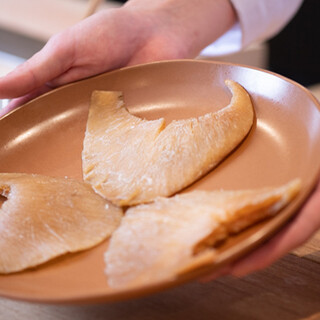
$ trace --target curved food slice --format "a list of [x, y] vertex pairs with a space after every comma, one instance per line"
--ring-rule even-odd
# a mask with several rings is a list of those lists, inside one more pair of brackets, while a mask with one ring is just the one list
[[266, 188], [258, 190], [238, 191], [196, 191], [175, 196], [171, 198], [158, 198], [154, 203], [141, 205], [128, 209], [120, 225], [111, 238], [109, 248], [105, 254], [106, 270], [109, 285], [113, 287], [127, 287], [148, 285], [166, 280], [171, 280], [179, 274], [204, 265], [213, 264], [215, 256], [215, 250], [213, 246], [231, 234], [236, 233], [262, 219], [273, 215], [290, 202], [300, 189], [300, 180], [294, 180], [288, 184], [277, 188]]
[[55, 178], [37, 175], [0, 173], [0, 194], [6, 199], [0, 207], [0, 228], [1, 232], [0, 241], [0, 273], [8, 273], [20, 271], [29, 267], [33, 267], [65, 253], [78, 251], [92, 247], [108, 237], [118, 226], [122, 217], [122, 210], [116, 207], [95, 193], [89, 185], [73, 180], [62, 178]]
[[158, 196], [169, 196], [187, 186], [202, 176], [214, 167], [243, 140], [248, 133], [253, 123], [254, 114], [252, 104], [248, 94], [238, 83], [231, 81], [225, 82], [233, 94], [232, 100], [228, 106], [217, 112], [206, 114], [197, 118], [173, 121], [166, 128], [164, 119], [150, 121], [142, 119], [130, 114], [123, 105], [121, 92], [113, 92], [95, 91], [92, 96], [82, 154], [84, 179], [91, 184], [97, 193], [119, 205], [132, 205], [151, 201]]

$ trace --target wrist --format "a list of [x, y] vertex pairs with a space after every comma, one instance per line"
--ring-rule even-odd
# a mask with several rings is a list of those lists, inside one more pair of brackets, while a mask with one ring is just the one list
[[169, 40], [178, 42], [183, 57], [194, 57], [204, 48], [225, 33], [235, 23], [237, 19], [235, 11], [230, 1], [226, 0], [155, 0], [151, 1], [147, 0], [130, 0], [123, 7], [127, 10], [134, 12], [144, 21], [141, 25], [147, 25], [149, 29], [149, 36], [162, 36], [170, 38]]

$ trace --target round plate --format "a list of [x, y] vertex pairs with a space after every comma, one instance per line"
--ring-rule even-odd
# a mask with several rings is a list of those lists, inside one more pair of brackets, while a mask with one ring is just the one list
[[126, 290], [116, 291], [108, 287], [104, 267], [103, 255], [108, 245], [108, 240], [90, 250], [74, 254], [68, 254], [33, 269], [14, 274], [0, 276], [0, 295], [12, 298], [32, 301], [57, 303], [113, 301], [140, 296], [194, 279], [201, 274], [215, 270], [247, 253], [271, 236], [291, 218], [309, 195], [318, 177], [320, 152], [320, 118], [318, 102], [305, 88], [283, 77], [257, 69], [231, 64], [189, 60], [182, 60], [149, 64], [117, 70], [59, 88], [32, 101], [0, 119], [0, 172], [18, 172], [35, 173], [53, 176], [66, 176], [82, 180], [81, 155], [90, 97], [93, 90], [123, 90], [125, 102], [130, 112], [148, 119], [163, 117], [168, 121], [195, 116], [220, 109], [229, 103], [231, 96], [223, 81], [229, 78], [240, 83], [251, 95], [256, 114], [256, 123], [245, 141], [215, 169], [187, 189], [245, 189], [281, 185], [297, 177], [302, 180], [302, 191], [296, 199], [275, 217], [252, 227], [226, 241], [219, 249], [216, 263], [205, 270], [196, 270], [175, 280], [130, 291]]

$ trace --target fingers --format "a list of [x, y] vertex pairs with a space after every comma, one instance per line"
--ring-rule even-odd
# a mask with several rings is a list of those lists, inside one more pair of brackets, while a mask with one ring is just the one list
[[16, 98], [10, 101], [8, 105], [4, 108], [0, 109], [0, 117], [1, 117], [6, 114], [22, 105], [32, 99], [51, 90], [52, 88], [46, 85], [43, 86], [35, 90], [34, 91], [23, 96], [18, 98]]
[[265, 268], [287, 253], [301, 245], [311, 237], [320, 227], [320, 192], [318, 188], [314, 193], [295, 219], [284, 229], [267, 243], [259, 249], [234, 264], [229, 272], [236, 276], [240, 277], [252, 272]]
[[84, 79], [88, 77], [96, 75], [103, 72], [104, 71], [111, 70], [111, 68], [102, 69], [96, 68], [93, 66], [89, 66], [85, 65], [83, 66], [75, 66], [70, 69], [69, 68], [66, 72], [47, 82], [48, 85], [53, 88], [57, 87], [79, 80]]
[[207, 282], [212, 281], [220, 277], [230, 274], [231, 268], [230, 264], [225, 266], [215, 272], [205, 276], [199, 279], [201, 280], [198, 280], [202, 283], [203, 283]]
[[71, 65], [73, 54], [73, 47], [72, 34], [67, 34], [63, 35], [65, 40], [62, 44], [62, 38], [58, 35], [49, 40], [45, 47], [27, 61], [5, 76], [0, 79], [0, 98], [13, 98], [25, 95], [26, 94], [35, 90], [67, 70]]

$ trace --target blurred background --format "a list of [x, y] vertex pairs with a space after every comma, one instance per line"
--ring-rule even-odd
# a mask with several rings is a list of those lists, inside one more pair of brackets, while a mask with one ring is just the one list
[[[85, 0], [0, 0], [0, 76], [5, 74], [41, 49], [50, 36], [77, 22], [96, 11], [117, 7], [126, 1]], [[290, 78], [307, 87], [320, 99], [320, 29], [318, 25], [320, 14], [320, 0], [305, 0], [301, 8], [294, 18], [281, 33], [264, 43], [256, 43], [239, 53], [224, 55], [211, 55], [206, 51], [202, 52], [198, 58], [231, 62], [267, 69]]]

